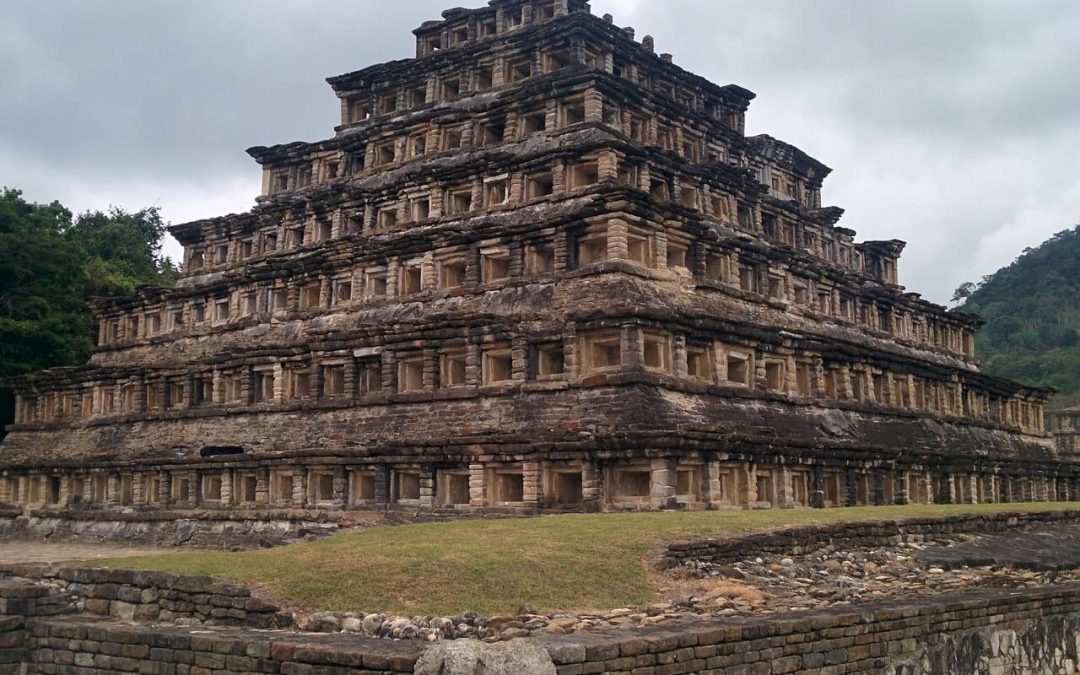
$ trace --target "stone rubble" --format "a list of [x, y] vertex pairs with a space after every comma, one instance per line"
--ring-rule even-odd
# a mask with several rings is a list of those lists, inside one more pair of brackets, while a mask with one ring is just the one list
[[[762, 592], [759, 601], [752, 603], [722, 596], [686, 598], [686, 604], [699, 613], [727, 615], [752, 611], [785, 612], [898, 598], [926, 597], [972, 588], [983, 590], [1028, 588], [1080, 579], [1080, 570], [1036, 572], [997, 565], [947, 570], [921, 562], [917, 554], [934, 544], [905, 543], [890, 549], [839, 549], [831, 546], [816, 554], [790, 557], [759, 557], [727, 565], [700, 563], [688, 565], [677, 572], [690, 578], [733, 581]], [[968, 534], [963, 540], [974, 539]]]

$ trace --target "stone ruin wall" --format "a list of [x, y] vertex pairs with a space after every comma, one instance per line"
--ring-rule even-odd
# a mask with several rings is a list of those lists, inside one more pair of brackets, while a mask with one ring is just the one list
[[1070, 408], [1070, 409], [1051, 412], [1046, 414], [1048, 430], [1054, 437], [1058, 453], [1063, 456], [1075, 456], [1080, 454], [1080, 408]]
[[671, 58], [576, 0], [497, 0], [481, 10], [453, 10], [417, 29], [417, 56], [329, 79], [341, 102], [342, 122], [332, 139], [249, 150], [264, 171], [263, 194], [252, 212], [176, 226], [171, 230], [185, 247], [184, 276], [174, 289], [143, 288], [131, 297], [98, 302], [99, 342], [90, 364], [16, 379], [17, 419], [0, 449], [0, 504], [48, 512], [122, 509], [483, 509], [752, 508], [924, 502], [1020, 501], [1075, 498], [1079, 467], [1058, 454], [1042, 423], [1047, 392], [980, 374], [972, 346], [980, 319], [935, 306], [897, 285], [901, 241], [855, 242], [853, 231], [836, 225], [843, 210], [821, 205], [821, 186], [830, 169], [791, 145], [743, 131], [752, 93], [734, 85], [719, 87], [674, 65]]
[[770, 531], [726, 536], [671, 543], [659, 558], [658, 565], [664, 569], [698, 562], [729, 564], [761, 555], [798, 556], [814, 554], [830, 547], [875, 549], [893, 547], [904, 542], [921, 542], [932, 537], [954, 537], [958, 535], [1002, 533], [1031, 526], [1072, 524], [1080, 520], [1080, 511], [1064, 511], [1027, 512], [959, 515], [942, 518], [908, 518], [889, 520], [853, 522], [806, 526], [796, 526]]
[[139, 509], [86, 509], [72, 508], [65, 512], [47, 508], [0, 509], [0, 541], [47, 541], [51, 543], [100, 544], [199, 548], [231, 551], [273, 547], [330, 536], [347, 529], [354, 529], [378, 523], [399, 524], [417, 519], [384, 517], [379, 519], [329, 518], [334, 512], [290, 511], [270, 509], [254, 510], [203, 509], [197, 510]]

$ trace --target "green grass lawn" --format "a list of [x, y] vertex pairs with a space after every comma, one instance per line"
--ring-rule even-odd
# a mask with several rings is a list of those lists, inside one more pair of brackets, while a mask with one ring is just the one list
[[767, 529], [790, 525], [954, 514], [1079, 508], [1077, 504], [1044, 503], [941, 506], [867, 507], [845, 509], [636, 513], [556, 516], [506, 520], [475, 520], [401, 526], [382, 526], [314, 542], [273, 549], [231, 553], [199, 551], [108, 561], [107, 566], [207, 575], [261, 585], [286, 602], [302, 608], [344, 611], [380, 611], [412, 615], [451, 615], [471, 611], [493, 614], [509, 612], [528, 601], [545, 610], [600, 610], [649, 603], [655, 598], [645, 560], [649, 553], [675, 540]]

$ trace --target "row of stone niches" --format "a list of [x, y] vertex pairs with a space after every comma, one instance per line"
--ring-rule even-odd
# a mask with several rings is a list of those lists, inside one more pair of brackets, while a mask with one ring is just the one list
[[701, 385], [768, 391], [794, 398], [851, 401], [875, 406], [884, 410], [914, 410], [1004, 425], [1030, 433], [1041, 433], [1044, 413], [1039, 403], [1019, 398], [998, 399], [956, 379], [938, 380], [864, 363], [825, 361], [821, 355], [786, 347], [763, 351], [750, 341], [732, 343], [627, 324], [619, 328], [540, 338], [520, 336], [481, 343], [467, 338], [443, 339], [438, 349], [363, 347], [359, 349], [281, 359], [263, 356], [257, 364], [222, 363], [216, 369], [79, 383], [65, 390], [41, 392], [40, 396], [16, 395], [15, 423], [60, 422], [138, 413], [153, 416], [195, 408], [263, 409], [319, 400], [342, 405], [383, 403], [387, 396], [519, 385], [531, 382], [577, 381], [588, 376], [617, 373], [639, 366], [651, 373], [676, 377]]
[[285, 466], [245, 469], [176, 469], [164, 471], [78, 473], [0, 476], [0, 503], [37, 508], [100, 507], [193, 508], [257, 508], [358, 509], [387, 507], [467, 509], [491, 507], [599, 510], [684, 508], [688, 509], [825, 507], [922, 503], [972, 503], [1076, 500], [1080, 492], [1078, 477], [1026, 476], [990, 473], [962, 474], [892, 469], [835, 469], [817, 465], [762, 465], [746, 462], [694, 461], [663, 459], [617, 462], [534, 462], [448, 466], [417, 465], [315, 466]]
[[852, 287], [806, 272], [800, 264], [762, 261], [745, 249], [699, 241], [680, 228], [603, 216], [564, 227], [547, 229], [513, 245], [496, 238], [404, 256], [347, 264], [285, 279], [247, 283], [228, 289], [190, 295], [180, 291], [139, 311], [99, 316], [98, 346], [119, 347], [165, 336], [177, 337], [250, 325], [376, 306], [391, 300], [420, 300], [444, 294], [457, 294], [493, 290], [525, 280], [544, 282], [561, 279], [569, 270], [598, 270], [613, 261], [640, 270], [661, 270], [694, 282], [699, 288], [746, 294], [743, 298], [758, 303], [786, 303], [792, 311], [818, 319], [830, 317], [884, 338], [905, 340], [920, 348], [940, 349], [968, 358], [974, 354], [973, 329], [920, 307], [864, 294]]

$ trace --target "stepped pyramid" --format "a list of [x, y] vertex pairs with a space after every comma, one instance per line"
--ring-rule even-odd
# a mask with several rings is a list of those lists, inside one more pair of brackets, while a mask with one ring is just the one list
[[144, 288], [130, 298], [100, 300], [98, 345], [89, 364], [16, 378], [17, 420], [0, 449], [0, 503], [48, 511], [230, 509], [577, 510], [814, 507], [885, 503], [1011, 501], [1076, 497], [1078, 467], [1059, 458], [1042, 422], [1048, 392], [981, 374], [972, 348], [979, 317], [946, 311], [897, 285], [902, 241], [861, 241], [839, 223], [843, 210], [822, 205], [821, 188], [831, 169], [797, 148], [767, 135], [746, 136], [744, 119], [755, 94], [737, 85], [718, 86], [683, 69], [609, 16], [596, 17], [582, 0], [494, 0], [481, 9], [452, 9], [416, 30], [416, 56], [328, 79], [341, 105], [341, 123], [329, 140], [250, 149], [263, 174], [262, 193], [252, 211], [172, 227], [185, 252], [183, 277], [175, 288]]

